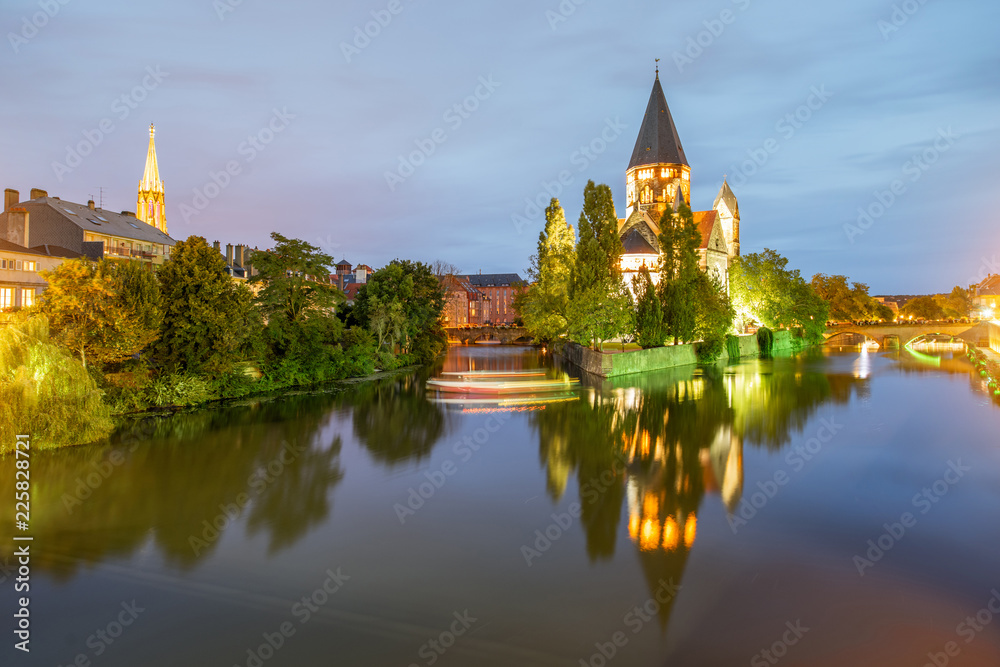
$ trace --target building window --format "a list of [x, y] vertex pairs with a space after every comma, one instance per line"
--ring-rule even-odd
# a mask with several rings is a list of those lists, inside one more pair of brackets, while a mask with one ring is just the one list
[[13, 305], [13, 288], [0, 288], [0, 310], [10, 309]]
[[26, 308], [34, 305], [35, 301], [35, 291], [32, 289], [22, 289], [22, 307]]

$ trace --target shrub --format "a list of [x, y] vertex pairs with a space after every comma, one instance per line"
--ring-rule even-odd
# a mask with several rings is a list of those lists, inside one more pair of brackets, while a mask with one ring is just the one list
[[730, 360], [738, 360], [741, 356], [740, 351], [739, 338], [732, 334], [726, 334], [725, 339], [725, 346]]
[[774, 336], [772, 331], [766, 327], [762, 327], [756, 332], [761, 358], [769, 358], [772, 356]]

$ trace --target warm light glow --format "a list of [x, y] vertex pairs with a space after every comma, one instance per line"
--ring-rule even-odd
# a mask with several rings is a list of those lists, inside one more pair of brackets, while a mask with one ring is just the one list
[[652, 494], [646, 494], [643, 499], [642, 515], [649, 517], [658, 517], [659, 513], [659, 501], [658, 497]]
[[648, 519], [642, 522], [642, 528], [639, 543], [640, 550], [645, 551], [655, 550], [659, 544], [660, 532], [660, 528], [658, 523], [651, 519]]
[[679, 529], [675, 520], [672, 516], [667, 518], [663, 528], [663, 537], [662, 544], [663, 548], [669, 551], [673, 550], [678, 546], [679, 536]]
[[639, 535], [640, 517], [635, 514], [631, 514], [629, 520], [629, 533], [630, 537], [633, 541], [637, 541]]
[[684, 538], [685, 546], [689, 548], [692, 546], [695, 540], [697, 531], [697, 520], [695, 515], [691, 514], [686, 518], [684, 533]]

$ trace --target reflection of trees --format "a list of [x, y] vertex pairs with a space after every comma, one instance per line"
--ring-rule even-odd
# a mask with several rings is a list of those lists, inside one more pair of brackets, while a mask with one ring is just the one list
[[434, 445], [442, 436], [445, 424], [444, 414], [437, 406], [426, 399], [425, 374], [413, 374], [375, 382], [370, 382], [344, 393], [340, 399], [343, 403], [354, 406], [353, 425], [355, 434], [376, 460], [392, 465], [413, 459], [419, 460], [429, 455]]
[[[540, 438], [540, 458], [547, 471], [547, 488], [554, 501], [560, 498], [572, 473], [577, 476], [588, 548], [591, 560], [613, 556], [623, 500], [627, 503], [629, 536], [637, 550], [652, 595], [662, 580], [679, 583], [697, 533], [698, 510], [705, 493], [718, 493], [726, 507], [733, 512], [743, 493], [743, 441], [777, 447], [788, 442], [792, 429], [801, 430], [819, 406], [828, 401], [844, 402], [867, 383], [848, 374], [827, 375], [809, 354], [802, 357], [736, 364], [728, 367], [691, 368], [605, 381], [585, 376], [581, 401], [552, 405], [532, 417]], [[595, 496], [594, 483], [604, 471], [613, 471], [611, 488]], [[659, 620], [665, 628], [672, 604], [662, 606]]]
[[[339, 468], [339, 439], [325, 445], [315, 441], [332, 399], [327, 396], [304, 396], [285, 400], [194, 412], [140, 422], [114, 436], [108, 444], [32, 453], [32, 533], [35, 538], [32, 564], [61, 576], [70, 576], [80, 563], [97, 563], [111, 557], [129, 557], [150, 540], [167, 561], [181, 567], [191, 567], [214, 550], [218, 542], [210, 537], [202, 548], [192, 548], [191, 536], [202, 539], [208, 525], [246, 493], [250, 531], [269, 531], [272, 550], [288, 546], [329, 513], [328, 493], [343, 475]], [[263, 487], [252, 488], [253, 475], [273, 461], [285, 443], [302, 444], [302, 451]], [[13, 498], [13, 474], [0, 478], [0, 492]], [[0, 520], [11, 526], [13, 508], [7, 504], [0, 507]], [[3, 542], [0, 555], [11, 553], [10, 541]], [[82, 496], [79, 505], [72, 501], [73, 496]], [[14, 465], [9, 458], [2, 466]]]

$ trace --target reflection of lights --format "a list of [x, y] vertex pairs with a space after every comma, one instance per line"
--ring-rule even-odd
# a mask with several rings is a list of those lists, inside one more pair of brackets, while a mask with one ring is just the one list
[[648, 551], [656, 549], [659, 544], [660, 530], [658, 523], [651, 519], [647, 519], [642, 523], [642, 527], [639, 542], [639, 546], [641, 551]]
[[642, 514], [645, 516], [659, 516], [659, 498], [652, 494], [646, 494], [643, 499], [643, 503]]
[[695, 514], [691, 514], [686, 518], [684, 533], [684, 542], [686, 547], [690, 548], [695, 540], [697, 529], [697, 520]]
[[871, 360], [869, 355], [867, 346], [862, 346], [861, 353], [858, 359], [854, 364], [854, 377], [860, 379], [867, 379], [871, 373]]
[[677, 523], [672, 515], [665, 520], [663, 531], [663, 537], [662, 544], [663, 548], [669, 551], [674, 549], [678, 546], [679, 530]]
[[636, 514], [631, 514], [629, 520], [629, 533], [630, 537], [633, 541], [637, 541], [639, 535], [640, 517]]
[[544, 410], [548, 407], [545, 405], [539, 405], [535, 406], [524, 406], [504, 408], [463, 408], [461, 412], [471, 414], [483, 414], [504, 413], [523, 412]]

